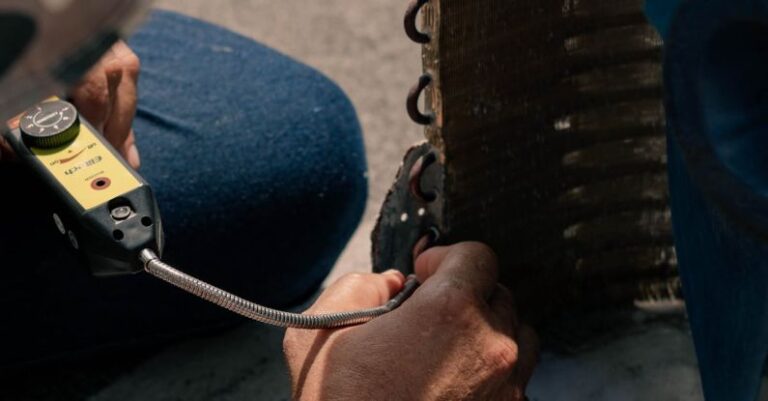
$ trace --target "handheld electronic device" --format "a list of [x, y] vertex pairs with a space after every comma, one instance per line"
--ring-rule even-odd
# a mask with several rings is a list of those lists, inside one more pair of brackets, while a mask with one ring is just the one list
[[93, 274], [97, 276], [136, 273], [144, 270], [139, 255], [145, 248], [161, 254], [163, 244], [161, 222], [156, 202], [150, 187], [123, 159], [93, 126], [80, 117], [74, 105], [58, 98], [52, 98], [35, 105], [11, 121], [4, 137], [21, 160], [35, 172], [37, 177], [44, 182], [55, 205], [52, 214], [52, 224], [83, 257]]
[[[303, 315], [275, 310], [253, 303], [187, 275], [160, 261], [163, 248], [163, 232], [158, 206], [150, 186], [90, 124], [79, 115], [74, 105], [62, 99], [52, 97], [33, 106], [0, 128], [3, 137], [12, 147], [20, 161], [30, 168], [47, 189], [48, 193], [39, 195], [53, 200], [51, 214], [52, 224], [82, 257], [94, 276], [110, 276], [146, 272], [195, 295], [251, 319], [283, 327], [326, 328], [362, 323], [395, 309], [413, 292], [418, 284], [415, 278], [410, 278], [402, 292], [380, 307], [357, 311], [319, 315]], [[0, 110], [0, 123], [47, 94], [59, 94], [72, 85], [121, 37], [132, 30], [148, 8], [149, 0], [77, 0], [61, 1], [39, 0], [8, 0], [0, 4]]]
[[55, 97], [37, 104], [10, 121], [3, 136], [10, 144], [21, 161], [31, 168], [46, 186], [55, 202], [52, 220], [56, 228], [83, 257], [94, 275], [103, 276], [137, 273], [143, 270], [194, 295], [251, 319], [276, 326], [315, 329], [331, 328], [363, 323], [397, 308], [419, 286], [416, 278], [411, 276], [402, 291], [383, 306], [363, 310], [317, 315], [307, 315], [278, 311], [246, 300], [184, 273], [162, 262], [159, 256], [163, 247], [163, 233], [157, 204], [150, 186], [123, 159], [119, 154], [94, 127], [78, 115], [75, 105]]

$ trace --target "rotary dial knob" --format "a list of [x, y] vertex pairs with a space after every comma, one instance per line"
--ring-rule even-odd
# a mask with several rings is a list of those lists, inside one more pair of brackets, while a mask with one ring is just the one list
[[79, 133], [80, 125], [77, 109], [70, 103], [60, 100], [52, 100], [40, 103], [26, 111], [21, 117], [19, 124], [23, 139], [28, 146], [42, 148], [55, 148], [67, 144], [76, 138]]

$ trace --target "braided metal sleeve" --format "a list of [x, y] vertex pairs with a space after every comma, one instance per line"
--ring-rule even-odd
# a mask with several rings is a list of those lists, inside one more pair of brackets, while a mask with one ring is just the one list
[[162, 262], [152, 250], [145, 250], [140, 254], [146, 272], [177, 287], [194, 295], [250, 319], [271, 325], [286, 328], [317, 329], [328, 329], [360, 324], [364, 323], [393, 310], [400, 306], [418, 287], [418, 282], [415, 276], [409, 276], [402, 290], [384, 305], [374, 308], [353, 311], [313, 315], [307, 315], [276, 310], [251, 302], [182, 272]]

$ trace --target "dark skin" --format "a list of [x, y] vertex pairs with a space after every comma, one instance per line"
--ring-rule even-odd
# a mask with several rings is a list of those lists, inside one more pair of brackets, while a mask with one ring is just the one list
[[[287, 331], [284, 341], [284, 349], [292, 378], [294, 399], [305, 401], [318, 400], [492, 400], [519, 401], [525, 399], [525, 389], [538, 359], [538, 341], [534, 332], [517, 321], [511, 293], [497, 282], [497, 263], [495, 255], [487, 246], [477, 243], [463, 243], [448, 247], [433, 248], [417, 258], [415, 268], [422, 285], [399, 309], [363, 325], [336, 330], [316, 331], [292, 329]], [[402, 274], [393, 271], [382, 274], [357, 274], [344, 277], [327, 289], [307, 313], [319, 313], [373, 307], [384, 303], [401, 289], [404, 282]]]

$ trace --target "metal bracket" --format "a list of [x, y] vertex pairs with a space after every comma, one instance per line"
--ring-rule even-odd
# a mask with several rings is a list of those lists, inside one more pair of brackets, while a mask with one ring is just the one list
[[406, 102], [406, 109], [409, 116], [415, 123], [422, 125], [430, 125], [435, 121], [435, 117], [434, 113], [422, 113], [419, 109], [418, 101], [422, 92], [432, 83], [432, 78], [430, 74], [426, 73], [419, 77], [419, 80], [409, 91]]
[[412, 40], [417, 43], [423, 44], [427, 43], [431, 40], [431, 36], [427, 33], [419, 31], [417, 27], [417, 16], [422, 7], [427, 4], [430, 0], [412, 0], [407, 9], [404, 19], [404, 26], [407, 36]]
[[433, 146], [425, 142], [414, 146], [409, 149], [398, 172], [394, 183], [387, 195], [372, 235], [372, 255], [374, 271], [379, 272], [394, 268], [408, 274], [413, 273], [413, 262], [414, 254], [440, 241], [443, 211], [442, 193], [444, 172], [439, 153]]

